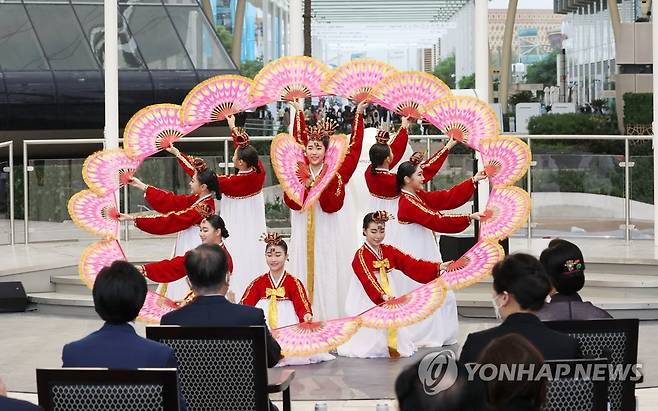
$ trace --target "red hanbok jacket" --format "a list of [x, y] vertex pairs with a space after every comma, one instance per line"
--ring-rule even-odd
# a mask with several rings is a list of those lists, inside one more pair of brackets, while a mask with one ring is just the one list
[[268, 289], [274, 291], [281, 289], [283, 290], [282, 295], [277, 295], [277, 301], [284, 300], [288, 300], [292, 301], [295, 312], [300, 322], [303, 322], [306, 314], [313, 314], [310, 302], [309, 302], [306, 291], [301, 281], [285, 271], [278, 285], [274, 284], [269, 273], [266, 273], [256, 278], [247, 288], [239, 304], [254, 306], [262, 299], [269, 299], [267, 292]]
[[[185, 266], [184, 266], [186, 254], [185, 256], [178, 256], [171, 259], [167, 259], [157, 262], [149, 263], [144, 265], [145, 272], [145, 276], [153, 281], [161, 283], [169, 283], [180, 279], [186, 276]], [[231, 255], [223, 243], [220, 245], [227, 255], [228, 263], [228, 272], [233, 272], [233, 263]]]
[[176, 233], [198, 224], [205, 218], [211, 215], [215, 212], [215, 204], [212, 194], [202, 198], [197, 195], [177, 195], [171, 192], [148, 186], [144, 195], [147, 202], [153, 209], [162, 214], [136, 217], [134, 221], [135, 226], [142, 230], [151, 234], [162, 235]]
[[381, 255], [378, 255], [369, 245], [365, 244], [356, 252], [352, 264], [354, 272], [361, 283], [366, 293], [373, 303], [380, 304], [384, 302], [383, 298], [386, 293], [377, 277], [381, 270], [380, 266], [383, 264], [386, 271], [390, 273], [395, 268], [419, 283], [427, 283], [435, 279], [439, 276], [439, 262], [431, 262], [414, 258], [402, 252], [394, 246], [383, 244], [380, 245]]

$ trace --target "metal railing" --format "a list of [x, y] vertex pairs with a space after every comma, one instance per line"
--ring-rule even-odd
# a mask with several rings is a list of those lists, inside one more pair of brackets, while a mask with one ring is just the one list
[[9, 223], [10, 227], [9, 232], [10, 245], [15, 245], [15, 238], [14, 225], [15, 221], [14, 188], [14, 172], [13, 168], [14, 164], [13, 151], [13, 141], [8, 141], [0, 143], [0, 148], [8, 148], [8, 167], [9, 181]]
[[[653, 136], [598, 135], [520, 135], [510, 134], [525, 140], [531, 147], [533, 141], [540, 140], [595, 140], [624, 141], [624, 161], [619, 163], [619, 166], [624, 168], [624, 220], [625, 226], [624, 237], [627, 242], [631, 240], [631, 215], [630, 170], [634, 165], [630, 160], [630, 140], [651, 140]], [[104, 140], [100, 138], [94, 139], [68, 139], [46, 140], [23, 140], [23, 160], [24, 218], [25, 244], [29, 243], [29, 213], [28, 174], [30, 170], [29, 161], [29, 147], [35, 145], [57, 145], [104, 144]], [[202, 143], [217, 142], [222, 143], [223, 155], [223, 162], [218, 164], [228, 174], [232, 165], [230, 161], [232, 154], [229, 149], [229, 144], [232, 140], [230, 136], [222, 137], [184, 137], [178, 142], [187, 143]], [[411, 135], [408, 139], [424, 141], [429, 152], [433, 141], [445, 140], [446, 136], [436, 135]], [[532, 197], [533, 178], [532, 168], [536, 165], [534, 160], [526, 176], [527, 190]], [[527, 238], [532, 238], [533, 230], [533, 216], [531, 212], [527, 224]], [[273, 136], [251, 136], [251, 141], [271, 141]], [[124, 205], [124, 212], [128, 212], [128, 191], [126, 186], [123, 193]], [[124, 224], [124, 239], [129, 240], [128, 224]], [[0, 143], [0, 147], [9, 147], [12, 154], [12, 142]], [[10, 195], [13, 199], [13, 174], [10, 172], [11, 186]], [[13, 228], [13, 201], [11, 202], [11, 225]], [[13, 159], [10, 154], [10, 169], [13, 164]], [[12, 244], [14, 239], [12, 229]]]

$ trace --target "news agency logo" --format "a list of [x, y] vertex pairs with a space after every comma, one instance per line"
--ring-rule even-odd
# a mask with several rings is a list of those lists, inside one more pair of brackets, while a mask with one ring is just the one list
[[418, 368], [418, 376], [423, 385], [424, 392], [428, 395], [435, 395], [451, 387], [456, 382], [458, 374], [458, 369], [455, 358], [454, 352], [447, 350], [427, 354], [421, 361]]
[[[497, 381], [553, 381], [563, 379], [570, 379], [584, 381], [629, 381], [638, 382], [642, 377], [641, 371], [642, 364], [577, 363], [531, 364], [500, 364], [502, 365], [469, 363], [464, 365], [467, 381], [471, 382], [476, 380], [484, 382]], [[457, 380], [459, 371], [454, 354], [450, 349], [427, 354], [421, 361], [418, 368], [418, 376], [427, 395], [436, 395], [452, 387]]]

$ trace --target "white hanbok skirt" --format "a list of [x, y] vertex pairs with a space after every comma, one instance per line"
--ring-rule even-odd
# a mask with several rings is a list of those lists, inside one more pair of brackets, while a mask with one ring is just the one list
[[238, 199], [223, 196], [220, 202], [220, 215], [225, 222], [229, 235], [224, 241], [227, 249], [231, 255], [233, 262], [233, 271], [230, 278], [229, 291], [234, 293], [236, 300], [240, 300], [249, 284], [257, 277], [268, 271], [265, 259], [265, 244], [259, 240], [266, 231], [265, 207], [263, 192], [252, 196]]
[[[347, 357], [370, 358], [386, 358], [390, 357], [388, 345], [388, 330], [382, 329], [376, 329], [361, 327], [353, 337], [345, 343], [338, 347], [337, 354], [343, 356]], [[356, 316], [371, 308], [376, 306], [367, 295], [361, 283], [354, 274], [350, 282], [345, 312], [350, 316]], [[417, 350], [412, 340], [408, 327], [397, 328], [397, 350], [401, 357], [409, 357]], [[389, 282], [393, 278], [405, 275], [397, 270], [392, 270], [388, 275]], [[400, 295], [395, 285], [391, 282], [392, 293], [396, 296]], [[380, 279], [378, 272], [376, 276], [379, 281]]]
[[[299, 323], [299, 320], [294, 310], [293, 302], [289, 300], [283, 300], [281, 301], [277, 301], [277, 326], [279, 328]], [[333, 360], [336, 357], [328, 353], [323, 353], [304, 357], [284, 357], [277, 365], [277, 367], [292, 365], [304, 365]], [[268, 316], [269, 306], [269, 299], [261, 299], [256, 305], [256, 307], [262, 309], [265, 314], [266, 322], [269, 328], [269, 320]]]
[[[172, 257], [183, 256], [188, 251], [196, 247], [201, 244], [201, 240], [199, 236], [199, 226], [194, 225], [178, 233], [172, 252]], [[173, 282], [160, 284], [158, 288], [158, 292], [166, 297], [175, 301], [180, 301], [188, 295], [190, 288], [187, 277], [187, 276]]]
[[[353, 254], [358, 247], [357, 232], [354, 225], [359, 223], [353, 215], [351, 203], [346, 197], [343, 208], [335, 213], [327, 213], [322, 210], [318, 201], [313, 205], [314, 221], [314, 240], [313, 244], [314, 258], [314, 287], [312, 299], [312, 306], [315, 320], [326, 320], [344, 317], [345, 302], [347, 297], [347, 285], [353, 275], [351, 265]], [[288, 270], [303, 282], [309, 295], [311, 291], [307, 279], [307, 224], [308, 212], [292, 211], [291, 220], [291, 241], [289, 253], [290, 261]]]
[[[408, 327], [413, 341], [417, 347], [436, 347], [457, 343], [458, 325], [458, 318], [455, 294], [449, 290], [443, 305], [433, 314], [425, 320]], [[402, 251], [418, 259], [438, 262], [442, 259], [433, 231], [418, 224], [412, 223], [410, 224], [399, 224], [399, 229], [396, 235], [396, 246]], [[395, 289], [400, 291], [400, 294], [405, 294], [423, 285], [406, 276], [394, 276], [390, 282]]]

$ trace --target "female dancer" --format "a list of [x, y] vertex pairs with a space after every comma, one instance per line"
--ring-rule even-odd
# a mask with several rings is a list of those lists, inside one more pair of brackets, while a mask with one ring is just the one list
[[[146, 277], [153, 281], [160, 283], [171, 283], [186, 277], [185, 266], [185, 256], [177, 256], [173, 258], [137, 266], [138, 270]], [[221, 247], [228, 257], [228, 270], [229, 274], [233, 272], [233, 263], [231, 255], [225, 245], [223, 240], [229, 236], [223, 219], [219, 215], [213, 214], [201, 220], [199, 228], [199, 236], [203, 244], [215, 244]], [[190, 299], [187, 295], [185, 300]]]
[[[313, 318], [313, 312], [304, 287], [301, 281], [285, 270], [285, 263], [288, 257], [288, 246], [278, 233], [271, 233], [264, 235], [263, 240], [266, 244], [265, 251], [266, 262], [269, 268], [268, 272], [256, 278], [248, 287], [239, 303], [260, 308], [267, 312], [266, 321], [271, 329], [287, 326], [303, 322], [311, 322]], [[308, 357], [285, 358], [283, 365], [299, 365], [335, 359], [331, 354], [322, 354]]]
[[[242, 295], [247, 286], [253, 279], [254, 273], [265, 271], [265, 266], [261, 260], [252, 257], [260, 252], [254, 239], [259, 237], [266, 229], [264, 197], [262, 191], [266, 175], [264, 167], [255, 148], [250, 143], [249, 136], [243, 128], [235, 127], [235, 116], [228, 116], [227, 120], [230, 127], [235, 149], [232, 161], [237, 173], [230, 175], [221, 175], [217, 177], [223, 196], [220, 206], [220, 213], [227, 223], [228, 228], [233, 235], [226, 242], [229, 249], [233, 250], [236, 270], [233, 274], [230, 290], [238, 297]], [[172, 147], [167, 150], [177, 157], [180, 164], [189, 176], [193, 172], [192, 164], [194, 159], [181, 153], [178, 149]]]
[[[423, 191], [424, 173], [419, 166], [419, 158], [412, 156], [411, 161], [404, 162], [398, 168], [396, 180], [397, 189], [400, 194], [398, 213], [399, 228], [397, 244], [406, 252], [418, 258], [428, 260], [441, 260], [434, 232], [445, 233], [458, 233], [465, 230], [473, 220], [479, 220], [482, 213], [473, 213], [469, 215], [446, 215], [440, 210], [450, 210], [465, 204], [473, 195], [477, 182], [485, 178], [485, 174], [481, 172], [448, 190], [429, 192]], [[457, 311], [454, 293], [450, 290], [442, 307], [428, 319], [409, 327], [412, 339], [417, 346], [441, 346], [455, 343], [457, 335]], [[399, 291], [404, 294], [416, 288], [421, 284], [408, 279], [398, 279]]]
[[[150, 186], [135, 178], [131, 180], [130, 185], [144, 191], [147, 203], [160, 214], [156, 215], [139, 216], [120, 214], [120, 220], [133, 220], [136, 227], [150, 234], [163, 235], [178, 233], [172, 257], [184, 255], [187, 251], [200, 244], [198, 224], [205, 218], [215, 213], [214, 197], [219, 199], [220, 193], [215, 173], [205, 168], [205, 162], [197, 161], [195, 165], [195, 173], [190, 182], [191, 195], [176, 195], [170, 192]], [[179, 300], [185, 297], [189, 289], [186, 281], [182, 279], [175, 282], [162, 285], [160, 293], [175, 301]]]
[[[316, 317], [321, 320], [339, 318], [344, 305], [346, 291], [344, 285], [349, 278], [350, 245], [358, 240], [350, 225], [352, 217], [345, 201], [345, 186], [355, 171], [360, 155], [363, 137], [363, 112], [368, 102], [361, 102], [357, 107], [348, 154], [335, 175], [326, 187], [315, 204], [307, 210], [302, 211], [300, 206], [284, 194], [284, 201], [293, 210], [291, 218], [291, 241], [292, 245], [291, 264], [295, 273], [304, 279]], [[293, 102], [297, 112], [293, 129], [293, 137], [304, 147], [308, 165], [309, 185], [326, 170], [324, 158], [333, 129], [329, 129], [322, 125], [306, 129], [301, 105], [297, 102]]]
[[[401, 276], [400, 272], [419, 283], [427, 283], [437, 278], [441, 269], [445, 270], [449, 262], [442, 263], [419, 260], [404, 253], [395, 247], [383, 243], [386, 233], [386, 222], [392, 217], [384, 210], [366, 214], [363, 220], [363, 233], [365, 241], [355, 254], [352, 265], [355, 275], [352, 279], [346, 304], [347, 315], [357, 315], [373, 307], [402, 294], [397, 290], [392, 278]], [[409, 333], [406, 328], [382, 330], [362, 328], [349, 341], [338, 348], [338, 355], [363, 358], [386, 357], [407, 357], [412, 355], [416, 349]]]

